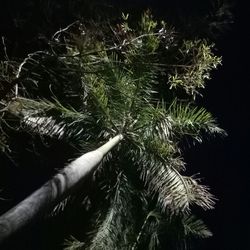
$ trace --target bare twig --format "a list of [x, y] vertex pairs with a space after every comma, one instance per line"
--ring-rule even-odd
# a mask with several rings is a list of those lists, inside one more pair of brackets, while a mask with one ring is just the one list
[[9, 58], [7, 53], [7, 49], [4, 36], [2, 36], [2, 41], [3, 47], [5, 58], [8, 62], [9, 60]]

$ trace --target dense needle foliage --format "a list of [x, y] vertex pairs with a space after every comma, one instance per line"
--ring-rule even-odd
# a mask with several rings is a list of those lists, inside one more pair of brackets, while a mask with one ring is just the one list
[[201, 185], [197, 177], [185, 175], [185, 164], [182, 155], [182, 145], [186, 143], [202, 142], [204, 135], [225, 134], [218, 126], [212, 115], [205, 109], [195, 105], [195, 98], [205, 86], [205, 81], [210, 78], [211, 70], [216, 68], [221, 62], [220, 57], [215, 56], [213, 52], [214, 45], [202, 39], [192, 40], [184, 40], [174, 28], [163, 21], [158, 22], [153, 19], [149, 11], [146, 11], [138, 22], [129, 22], [130, 18], [128, 14], [123, 14], [119, 24], [102, 24], [101, 28], [94, 23], [85, 23], [75, 22], [55, 34], [49, 43], [49, 49], [45, 51], [37, 51], [31, 54], [20, 63], [5, 61], [1, 62], [2, 79], [5, 83], [3, 89], [15, 84], [15, 91], [9, 91], [1, 101], [0, 144], [1, 151], [11, 157], [11, 149], [8, 143], [13, 133], [26, 133], [33, 137], [38, 136], [47, 146], [54, 140], [62, 141], [81, 152], [90, 151], [120, 133], [124, 135], [124, 140], [106, 156], [105, 160], [96, 172], [93, 178], [94, 187], [91, 193], [81, 196], [81, 191], [59, 204], [52, 214], [55, 216], [72, 207], [78, 207], [89, 217], [84, 222], [84, 231], [66, 239], [65, 248], [69, 250], [78, 249], [163, 249], [186, 249], [189, 238], [195, 236], [203, 238], [211, 236], [210, 232], [201, 220], [192, 215], [192, 207], [197, 206], [205, 210], [214, 208], [214, 198], [206, 186]]

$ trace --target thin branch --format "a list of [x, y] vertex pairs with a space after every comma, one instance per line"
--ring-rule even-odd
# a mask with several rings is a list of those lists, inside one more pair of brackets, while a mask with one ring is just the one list
[[140, 241], [141, 238], [144, 230], [150, 217], [151, 217], [151, 212], [147, 215], [146, 219], [145, 219], [143, 224], [136, 239], [136, 240], [133, 245], [131, 249], [131, 250], [135, 250], [138, 245], [139, 245]]
[[4, 36], [2, 36], [2, 41], [4, 53], [6, 60], [9, 61], [9, 57], [8, 57], [6, 45]]
[[55, 33], [52, 37], [52, 41], [54, 38], [56, 41], [57, 37], [56, 36], [60, 35], [62, 33], [67, 31], [73, 26], [78, 23], [80, 22], [78, 21], [76, 21], [70, 24], [66, 27], [63, 29], [61, 29]]

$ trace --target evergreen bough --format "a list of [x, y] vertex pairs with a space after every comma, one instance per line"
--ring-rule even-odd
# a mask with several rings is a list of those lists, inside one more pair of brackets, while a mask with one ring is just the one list
[[[85, 153], [92, 150], [119, 134], [123, 134], [123, 140], [108, 153], [93, 177], [95, 188], [92, 194], [85, 195], [80, 201], [76, 199], [91, 214], [90, 219], [86, 222], [88, 230], [78, 239], [72, 237], [65, 241], [65, 250], [80, 249], [160, 249], [166, 245], [171, 249], [186, 249], [186, 243], [191, 236], [208, 237], [212, 235], [203, 222], [192, 215], [192, 207], [195, 205], [206, 210], [214, 208], [214, 198], [207, 187], [200, 184], [199, 178], [185, 175], [185, 165], [182, 155], [182, 145], [187, 141], [202, 142], [204, 135], [226, 134], [218, 125], [212, 115], [204, 108], [195, 105], [195, 98], [205, 86], [206, 80], [210, 78], [210, 74], [221, 62], [221, 58], [213, 54], [214, 45], [205, 40], [185, 40], [171, 27], [163, 21], [158, 22], [153, 19], [149, 11], [145, 11], [139, 22], [129, 22], [129, 15], [122, 14], [122, 20], [118, 25], [103, 24], [101, 29], [94, 23], [83, 24], [76, 22], [57, 32], [49, 43], [49, 50], [31, 53], [21, 64], [1, 62], [2, 77], [6, 84], [15, 83], [16, 93], [9, 91], [1, 101], [0, 140], [0, 149], [11, 157], [11, 149], [7, 143], [9, 138], [8, 132], [11, 128], [20, 133], [26, 132], [31, 135], [39, 135], [41, 139], [50, 142], [49, 138], [66, 142]], [[55, 216], [61, 208], [74, 205], [73, 197], [77, 194], [71, 193], [72, 202], [63, 201], [53, 210]], [[3, 75], [7, 67], [8, 76]], [[8, 84], [1, 87], [8, 88]]]

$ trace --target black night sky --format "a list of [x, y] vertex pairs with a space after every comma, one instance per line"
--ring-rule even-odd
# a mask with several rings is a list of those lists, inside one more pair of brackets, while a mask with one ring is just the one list
[[[250, 66], [249, 61], [250, 55], [249, 50], [250, 40], [249, 17], [250, 9], [245, 5], [235, 0], [232, 5], [232, 11], [234, 18], [234, 22], [227, 31], [218, 38], [216, 42], [217, 53], [223, 57], [223, 64], [213, 75], [212, 80], [208, 83], [202, 99], [198, 99], [209, 111], [213, 113], [221, 127], [227, 131], [229, 137], [223, 138], [213, 138], [201, 145], [197, 145], [187, 151], [185, 158], [193, 173], [199, 172], [201, 177], [204, 177], [203, 182], [211, 187], [212, 193], [214, 193], [218, 199], [216, 207], [214, 210], [202, 213], [202, 216], [214, 234], [214, 236], [204, 242], [199, 250], [245, 250], [250, 249], [250, 223], [249, 214], [250, 194], [249, 159], [250, 123], [249, 100]], [[14, 44], [14, 40], [23, 35], [13, 28], [10, 5], [1, 0], [0, 7], [0, 34], [10, 41], [10, 44]], [[171, 1], [165, 1], [161, 0], [155, 1], [136, 1], [135, 7], [142, 3], [146, 6], [152, 6], [162, 12], [162, 8], [171, 8]], [[178, 1], [178, 5], [186, 1]], [[16, 1], [18, 5], [22, 2]], [[14, 5], [15, 1], [10, 1]], [[25, 34], [21, 40], [25, 39]], [[187, 8], [190, 7], [186, 2]], [[28, 178], [25, 182], [29, 182]]]
[[208, 109], [217, 117], [220, 124], [228, 133], [228, 138], [221, 140], [217, 139], [207, 144], [194, 148], [190, 160], [200, 171], [207, 181], [219, 199], [215, 211], [210, 212], [208, 218], [208, 222], [214, 233], [214, 238], [208, 242], [207, 249], [235, 250], [250, 249], [249, 235], [250, 231], [249, 226], [249, 222], [248, 206], [250, 202], [249, 190], [249, 163], [248, 159], [249, 151], [249, 129], [250, 125], [249, 120], [249, 77], [248, 73], [249, 69], [249, 52], [247, 48], [249, 41], [249, 33], [247, 13], [249, 9], [245, 6], [235, 2], [234, 13], [234, 23], [231, 30], [217, 42], [217, 47], [223, 58], [223, 65], [215, 74], [213, 79], [208, 85], [204, 95], [204, 102]]
[[[248, 95], [249, 91], [249, 77], [248, 73], [249, 67], [249, 52], [247, 49], [249, 42], [249, 37], [248, 20], [246, 16], [247, 12], [243, 5], [236, 5], [234, 9], [235, 22], [231, 29], [217, 44], [218, 51], [222, 54], [223, 60], [223, 66], [214, 76], [213, 80], [209, 85], [204, 96], [208, 109], [212, 111], [218, 119], [222, 127], [225, 128], [229, 135], [227, 139], [223, 140], [217, 140], [206, 146], [200, 148], [193, 154], [192, 159], [206, 176], [208, 182], [213, 188], [219, 200], [216, 209], [211, 215], [209, 219], [215, 236], [211, 243], [210, 249], [236, 250], [237, 249], [250, 249], [249, 237], [250, 236], [248, 206], [250, 201], [249, 192], [249, 165], [248, 158], [249, 152], [248, 148], [249, 136], [249, 99]], [[196, 158], [200, 149], [200, 157]]]

